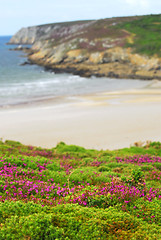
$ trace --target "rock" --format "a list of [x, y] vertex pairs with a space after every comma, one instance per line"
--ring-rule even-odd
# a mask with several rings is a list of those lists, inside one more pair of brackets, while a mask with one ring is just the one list
[[86, 61], [88, 59], [89, 55], [88, 53], [81, 49], [74, 49], [76, 50], [71, 50], [67, 52], [66, 56], [67, 56], [65, 60], [65, 62], [69, 62], [80, 63]]
[[103, 63], [103, 53], [101, 52], [97, 52], [90, 54], [89, 61], [90, 63], [99, 64]]
[[87, 28], [91, 25], [95, 23], [96, 22], [92, 20], [88, 20], [86, 21], [76, 21], [64, 23], [57, 23], [41, 25], [30, 27], [20, 29], [14, 36], [10, 39], [9, 44], [32, 44], [36, 42], [36, 41], [45, 40], [50, 38], [59, 39], [63, 37], [63, 38], [67, 38], [72, 35], [76, 33], [86, 29]]
[[27, 52], [31, 49], [29, 47], [25, 47], [19, 46], [15, 48], [10, 48], [9, 51], [23, 51]]
[[21, 62], [20, 66], [28, 65], [32, 65], [33, 64], [29, 61], [26, 61], [22, 63]]

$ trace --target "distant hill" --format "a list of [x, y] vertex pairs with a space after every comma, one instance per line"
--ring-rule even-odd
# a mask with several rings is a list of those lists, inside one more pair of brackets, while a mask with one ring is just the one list
[[[161, 78], [161, 59], [161, 14], [157, 15], [138, 16], [128, 17], [123, 17], [95, 20], [79, 21], [59, 23], [49, 24], [23, 28], [14, 35], [10, 40], [10, 44], [33, 44], [29, 57], [30, 61], [50, 68], [57, 72], [66, 71], [81, 75], [88, 76], [94, 75], [99, 76], [117, 77], [124, 78], [142, 78], [146, 79]], [[100, 69], [98, 71], [98, 64]]]

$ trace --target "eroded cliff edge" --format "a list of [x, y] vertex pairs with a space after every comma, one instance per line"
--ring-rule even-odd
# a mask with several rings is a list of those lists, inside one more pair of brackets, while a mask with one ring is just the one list
[[149, 15], [151, 16], [128, 17], [105, 19], [100, 20], [59, 23], [30, 27], [25, 29], [21, 29], [18, 33], [14, 35], [10, 41], [11, 44], [33, 44], [28, 54], [29, 62], [41, 65], [56, 72], [68, 72], [82, 76], [89, 77], [93, 75], [98, 76], [104, 76], [118, 78], [154, 79], [161, 79], [161, 54], [160, 50], [161, 42], [160, 32], [161, 28], [161, 15]]

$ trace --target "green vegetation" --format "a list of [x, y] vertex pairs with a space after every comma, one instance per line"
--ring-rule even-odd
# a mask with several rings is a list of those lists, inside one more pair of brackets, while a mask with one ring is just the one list
[[160, 58], [161, 56], [161, 15], [147, 15], [149, 16], [144, 16], [138, 19], [120, 24], [119, 28], [127, 30], [131, 35], [131, 41], [129, 38], [129, 43], [126, 44], [126, 47], [130, 47], [134, 48], [134, 51], [138, 53], [145, 54], [151, 56], [157, 54]]
[[67, 145], [62, 142], [52, 149], [44, 149], [31, 146], [26, 146], [18, 142], [11, 141], [1, 142], [0, 143], [0, 240], [21, 239], [27, 240], [44, 239], [80, 240], [85, 239], [109, 239], [156, 240], [161, 239], [161, 142], [156, 142], [148, 143], [144, 146], [127, 148], [113, 151], [105, 150], [107, 151], [88, 150], [82, 147], [71, 145]]
[[[157, 15], [136, 16], [130, 17], [123, 17], [104, 19], [98, 20], [93, 23], [87, 27], [83, 27], [83, 31], [78, 30], [76, 36], [67, 31], [66, 38], [58, 33], [52, 34], [49, 38], [51, 39], [50, 46], [62, 44], [60, 43], [65, 42], [71, 41], [75, 39], [75, 48], [83, 49], [89, 51], [87, 52], [103, 51], [110, 48], [117, 47], [131, 47], [133, 50], [133, 52], [150, 56], [157, 55], [155, 56], [161, 57], [161, 14]], [[88, 23], [91, 21], [79, 22], [73, 22], [59, 23], [62, 27], [65, 26], [69, 28], [70, 26], [74, 26], [74, 24]], [[79, 38], [81, 40], [79, 43]]]

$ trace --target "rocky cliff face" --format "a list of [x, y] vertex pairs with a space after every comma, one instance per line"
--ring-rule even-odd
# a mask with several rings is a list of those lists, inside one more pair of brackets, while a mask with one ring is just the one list
[[131, 21], [135, 21], [142, 17], [132, 17], [130, 18], [118, 18], [106, 19], [95, 21], [84, 21], [63, 23], [51, 24], [21, 29], [18, 33], [14, 35], [10, 41], [13, 44], [33, 44], [28, 56], [30, 62], [41, 65], [56, 72], [69, 72], [88, 77], [93, 75], [98, 76], [103, 76], [119, 78], [161, 79], [161, 60], [158, 55], [149, 56], [144, 54], [136, 53], [134, 47], [127, 46], [127, 43], [133, 44], [136, 36], [134, 33], [130, 32], [123, 28], [119, 27], [120, 23], [125, 23]]
[[77, 21], [75, 22], [59, 23], [43, 25], [36, 26], [24, 28], [21, 29], [10, 39], [9, 44], [32, 44], [38, 40], [50, 39], [55, 38], [55, 39], [65, 37], [66, 35], [70, 35], [80, 31], [83, 29], [84, 29], [93, 24], [96, 21]]
[[98, 51], [93, 51], [91, 52], [84, 49], [80, 49], [75, 46], [75, 49], [71, 48], [72, 43], [70, 41], [51, 48], [48, 41], [44, 41], [43, 47], [41, 46], [42, 42], [36, 42], [33, 46], [28, 57], [31, 63], [35, 63], [44, 66], [48, 69], [52, 69], [56, 72], [67, 72], [77, 74], [82, 76], [89, 77], [93, 75], [98, 76], [102, 76], [114, 78], [122, 78], [145, 79], [161, 79], [161, 59], [156, 57], [151, 57], [151, 58], [137, 54], [133, 54], [131, 48], [125, 49], [121, 47], [116, 47], [110, 48], [100, 52]]
[[21, 29], [10, 39], [9, 44], [32, 44], [36, 41], [37, 37], [37, 33], [38, 29], [37, 27], [29, 27], [27, 28], [23, 28]]

